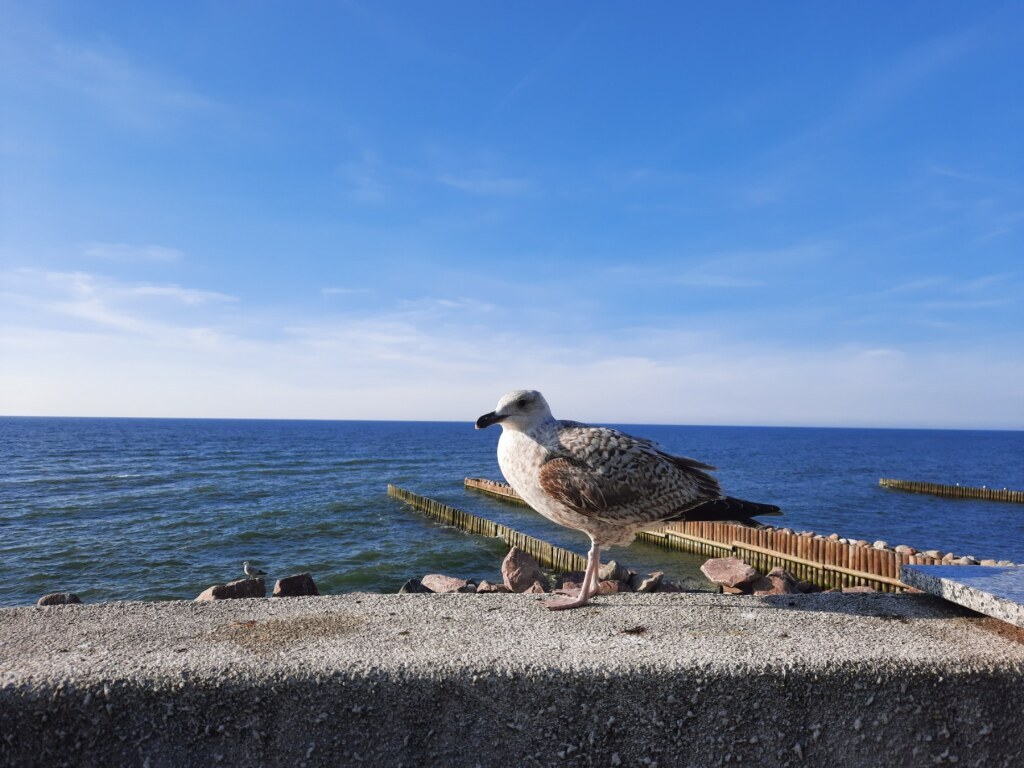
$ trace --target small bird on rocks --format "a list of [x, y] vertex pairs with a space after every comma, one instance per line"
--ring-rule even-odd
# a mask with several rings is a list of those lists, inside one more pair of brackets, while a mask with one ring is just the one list
[[246, 576], [251, 579], [263, 577], [268, 575], [267, 572], [251, 566], [250, 565], [249, 561], [243, 561], [243, 570]]
[[541, 392], [519, 389], [502, 396], [495, 410], [480, 417], [475, 425], [478, 430], [499, 423], [503, 431], [497, 449], [499, 466], [507, 481], [532, 508], [557, 524], [585, 532], [592, 540], [584, 580], [577, 598], [548, 601], [545, 606], [552, 610], [582, 607], [597, 591], [601, 548], [629, 544], [637, 531], [660, 528], [669, 521], [749, 521], [755, 515], [780, 515], [779, 507], [724, 496], [716, 479], [706, 473], [716, 468], [690, 458], [672, 455], [651, 441], [631, 436], [618, 430], [555, 419]]

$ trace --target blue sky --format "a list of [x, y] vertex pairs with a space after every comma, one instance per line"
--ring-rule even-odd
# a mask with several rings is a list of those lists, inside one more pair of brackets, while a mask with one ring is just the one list
[[274, 3], [0, 2], [0, 414], [322, 418], [473, 419], [511, 388], [544, 390], [559, 417], [605, 422], [1024, 428], [1024, 3], [828, 3]]

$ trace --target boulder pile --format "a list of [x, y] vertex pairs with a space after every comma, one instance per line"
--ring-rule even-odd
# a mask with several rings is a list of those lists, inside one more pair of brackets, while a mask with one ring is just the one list
[[[419, 579], [410, 579], [400, 588], [399, 593], [433, 592], [438, 593], [516, 593], [539, 594], [551, 592], [562, 594], [575, 594], [580, 589], [584, 575], [581, 571], [565, 573], [553, 578], [546, 575], [531, 555], [517, 547], [512, 547], [502, 562], [502, 583], [464, 579], [438, 574], [428, 574]], [[664, 573], [639, 574], [612, 561], [603, 565], [598, 572], [600, 594], [631, 592], [679, 592], [684, 590], [678, 585], [664, 579]]]
[[[780, 567], [775, 568], [763, 575], [757, 570], [739, 558], [731, 557], [710, 559], [701, 566], [701, 570], [710, 581], [720, 587], [724, 594], [760, 595], [799, 594], [824, 591], [819, 587], [811, 582], [799, 580], [791, 573]], [[833, 592], [855, 593], [876, 592], [871, 586], [853, 586], [840, 589], [826, 590]]]

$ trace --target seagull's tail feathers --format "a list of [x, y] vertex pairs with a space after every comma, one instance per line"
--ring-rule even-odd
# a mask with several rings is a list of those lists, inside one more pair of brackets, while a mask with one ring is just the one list
[[724, 497], [719, 499], [709, 500], [689, 509], [670, 519], [672, 521], [716, 521], [729, 522], [733, 521], [746, 525], [754, 525], [758, 524], [752, 518], [759, 516], [777, 516], [783, 514], [779, 507], [774, 505], [748, 501], [732, 497]]

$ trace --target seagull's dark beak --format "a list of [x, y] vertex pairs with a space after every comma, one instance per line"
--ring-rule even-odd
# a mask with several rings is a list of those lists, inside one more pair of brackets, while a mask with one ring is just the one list
[[500, 422], [504, 420], [507, 416], [500, 416], [493, 412], [485, 414], [478, 418], [475, 424], [475, 429], [483, 429]]

